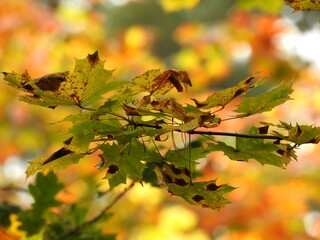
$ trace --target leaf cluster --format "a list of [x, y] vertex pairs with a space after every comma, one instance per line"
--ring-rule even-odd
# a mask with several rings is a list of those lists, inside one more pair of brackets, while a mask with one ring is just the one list
[[[32, 80], [28, 74], [6, 73], [4, 79], [9, 85], [27, 93], [21, 96], [21, 100], [53, 109], [62, 105], [73, 105], [79, 108], [79, 112], [62, 120], [73, 123], [68, 133], [72, 136], [65, 140], [62, 147], [50, 155], [33, 160], [26, 171], [28, 177], [39, 171], [47, 170], [58, 171], [78, 162], [81, 158], [98, 151], [101, 159], [99, 166], [112, 189], [130, 179], [134, 182], [149, 182], [155, 186], [164, 187], [167, 191], [184, 199], [191, 204], [219, 210], [229, 201], [223, 196], [235, 188], [225, 184], [217, 185], [215, 179], [205, 182], [197, 182], [196, 178], [199, 173], [197, 166], [198, 160], [205, 158], [207, 154], [213, 151], [221, 151], [233, 161], [246, 161], [253, 159], [262, 164], [268, 164], [283, 168], [291, 161], [297, 159], [295, 151], [302, 144], [319, 142], [320, 131], [319, 127], [280, 122], [279, 124], [261, 122], [261, 126], [249, 126], [247, 133], [222, 132], [212, 131], [225, 122], [234, 119], [241, 119], [268, 111], [290, 99], [292, 91], [291, 82], [283, 82], [275, 88], [261, 94], [245, 98], [246, 94], [264, 83], [264, 78], [259, 79], [254, 75], [244, 79], [234, 86], [215, 92], [203, 101], [190, 98], [192, 104], [185, 104], [173, 97], [170, 91], [185, 92], [192, 84], [187, 72], [171, 70], [162, 71], [158, 69], [150, 70], [128, 81], [120, 81], [111, 78], [112, 71], [104, 69], [103, 63], [96, 52], [83, 59], [76, 60], [73, 72], [56, 73]], [[240, 97], [244, 99], [235, 107], [234, 116], [225, 120], [220, 112], [235, 99]], [[234, 137], [236, 142], [232, 145], [217, 140], [213, 137], [218, 135]], [[39, 223], [45, 211], [35, 204], [32, 211], [39, 215]], [[30, 188], [35, 198], [39, 195], [37, 191], [45, 191], [41, 186], [40, 181], [37, 185], [38, 190]], [[45, 208], [55, 206], [56, 202], [43, 199]], [[191, 135], [197, 136], [201, 144], [191, 144]], [[22, 219], [27, 223], [28, 211]], [[42, 197], [35, 201], [40, 203]]]
[[[65, 239], [69, 240], [76, 239], [94, 239], [98, 240], [103, 239], [114, 239], [114, 235], [105, 235], [94, 225], [85, 224], [87, 223], [88, 208], [83, 207], [74, 204], [66, 205], [56, 199], [57, 194], [64, 188], [63, 184], [59, 183], [57, 177], [52, 171], [45, 175], [41, 173], [38, 173], [34, 184], [29, 185], [29, 191], [34, 201], [30, 209], [23, 211], [15, 209], [11, 209], [11, 213], [15, 211], [21, 224], [19, 228], [27, 233], [27, 237], [36, 235], [44, 239]], [[108, 215], [104, 214], [104, 218], [108, 218]], [[15, 206], [9, 206], [12, 208]]]

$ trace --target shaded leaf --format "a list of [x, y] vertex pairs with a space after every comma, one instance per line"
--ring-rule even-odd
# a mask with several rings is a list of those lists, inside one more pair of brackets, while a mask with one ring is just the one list
[[38, 233], [46, 223], [44, 216], [47, 211], [52, 207], [60, 206], [58, 205], [62, 204], [55, 199], [56, 194], [63, 188], [63, 184], [59, 183], [55, 174], [51, 172], [44, 176], [42, 173], [37, 174], [36, 180], [34, 185], [29, 185], [29, 191], [33, 198], [35, 202], [32, 204], [32, 208], [28, 210], [24, 211], [19, 214], [19, 219], [22, 223], [21, 229], [27, 232], [28, 236]]
[[5, 227], [5, 228], [10, 226], [10, 216], [11, 214], [15, 214], [19, 213], [22, 209], [17, 205], [14, 205], [10, 203], [6, 202], [1, 202], [0, 205], [0, 226]]
[[[236, 137], [236, 146], [234, 147], [228, 145], [223, 142], [217, 141], [217, 144], [209, 144], [206, 150], [209, 151], [221, 151], [232, 160], [241, 161], [247, 161], [251, 159], [254, 159], [263, 165], [266, 164], [272, 165], [280, 167], [284, 167], [284, 165], [288, 163], [288, 159], [283, 159], [277, 152], [278, 146], [269, 142], [264, 139], [252, 138], [246, 138]], [[258, 134], [258, 128], [252, 127], [248, 134], [254, 135]]]
[[139, 143], [133, 143], [133, 145], [127, 145], [122, 151], [121, 147], [116, 144], [105, 144], [100, 148], [103, 152], [104, 165], [103, 167], [107, 169], [106, 177], [109, 181], [110, 188], [113, 188], [118, 185], [122, 183], [126, 183], [127, 177], [137, 181], [142, 179], [142, 174], [143, 170], [146, 166], [143, 164], [141, 162], [144, 156], [144, 152], [142, 147], [140, 144], [140, 148], [136, 145]]
[[193, 170], [194, 166], [195, 168], [196, 161], [200, 159], [205, 157], [208, 153], [206, 150], [201, 147], [194, 147], [190, 149], [188, 147], [180, 149], [172, 150], [167, 151], [164, 157], [164, 158], [166, 162], [174, 164], [175, 167], [184, 167], [189, 168], [189, 162]]

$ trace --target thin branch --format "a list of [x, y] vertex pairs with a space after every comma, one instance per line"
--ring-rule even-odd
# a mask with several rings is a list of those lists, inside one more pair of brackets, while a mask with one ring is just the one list
[[[243, 134], [227, 132], [206, 131], [195, 130], [191, 130], [187, 132], [190, 134], [194, 134], [207, 135], [224, 136], [238, 137], [245, 138], [265, 139], [280, 140], [282, 140], [282, 138], [278, 136], [270, 135], [257, 135]], [[179, 131], [181, 130], [176, 130]]]
[[93, 224], [99, 220], [102, 216], [114, 206], [114, 204], [118, 202], [134, 185], [134, 182], [132, 182], [129, 186], [128, 188], [127, 188], [113, 199], [98, 215], [87, 221], [79, 225], [73, 229], [67, 232], [58, 238], [58, 240], [62, 240], [66, 239], [70, 236], [80, 231], [84, 228]]

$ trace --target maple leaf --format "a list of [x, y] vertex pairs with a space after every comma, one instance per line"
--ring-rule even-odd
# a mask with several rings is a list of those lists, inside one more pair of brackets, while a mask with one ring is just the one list
[[94, 54], [90, 54], [84, 59], [76, 59], [75, 67], [72, 73], [67, 72], [50, 74], [34, 80], [33, 81], [27, 72], [21, 74], [13, 73], [4, 73], [5, 77], [4, 79], [8, 84], [21, 90], [30, 93], [27, 95], [19, 97], [26, 102], [51, 108], [54, 108], [58, 105], [75, 105], [82, 106], [90, 103], [91, 101], [99, 99], [100, 94], [113, 90], [123, 83], [111, 84], [105, 84], [111, 78], [112, 71], [104, 69], [104, 62], [99, 59], [97, 50]]
[[110, 187], [113, 188], [118, 185], [122, 183], [126, 183], [127, 177], [137, 181], [141, 180], [143, 170], [146, 166], [140, 162], [144, 157], [144, 152], [133, 146], [138, 144], [133, 141], [132, 145], [128, 145], [122, 150], [119, 145], [115, 144], [104, 144], [101, 148], [104, 154], [100, 156], [103, 160], [104, 163], [102, 167], [107, 169], [106, 177], [109, 181]]
[[259, 95], [254, 97], [248, 97], [244, 99], [243, 100], [237, 107], [235, 111], [236, 112], [241, 113], [243, 113], [236, 116], [237, 117], [243, 117], [272, 110], [275, 107], [285, 102], [286, 101], [291, 99], [289, 95], [293, 92], [292, 88], [291, 87], [291, 82], [283, 82], [281, 85], [274, 89], [268, 92]]
[[19, 219], [22, 223], [21, 229], [27, 231], [28, 236], [32, 235], [40, 231], [40, 230], [46, 223], [44, 219], [45, 214], [49, 208], [58, 206], [62, 204], [55, 199], [56, 194], [63, 188], [63, 185], [58, 182], [56, 175], [51, 172], [44, 176], [42, 173], [37, 174], [36, 180], [34, 185], [29, 185], [29, 191], [34, 200], [34, 202], [31, 209], [24, 211], [19, 214]]
[[223, 107], [229, 103], [235, 98], [240, 95], [244, 94], [248, 91], [256, 86], [261, 83], [259, 82], [255, 85], [250, 85], [251, 81], [255, 78], [255, 76], [251, 76], [241, 81], [235, 86], [221, 90], [209, 96], [205, 101], [201, 102], [197, 101], [196, 99], [192, 99], [196, 104], [199, 108], [209, 109], [217, 107]]
[[160, 181], [167, 189], [171, 194], [181, 197], [191, 204], [207, 208], [218, 210], [224, 206], [229, 202], [223, 195], [234, 190], [234, 187], [225, 184], [221, 185], [216, 185], [216, 180], [214, 180], [203, 182], [192, 182], [191, 175], [188, 169], [184, 167], [177, 168], [175, 165], [162, 162], [155, 167], [156, 172]]
[[[282, 167], [288, 162], [288, 159], [284, 159], [277, 153], [278, 147], [272, 143], [268, 142], [264, 139], [256, 138], [248, 138], [236, 137], [235, 147], [227, 145], [226, 143], [219, 141], [215, 143], [210, 143], [206, 149], [208, 151], [221, 151], [232, 160], [239, 161], [247, 161], [251, 159], [255, 159], [257, 161], [262, 165], [267, 164], [275, 166]], [[258, 134], [259, 130], [253, 126], [248, 133], [252, 135]]]
[[127, 91], [134, 95], [139, 93], [146, 92], [156, 98], [162, 96], [174, 88], [179, 92], [183, 92], [183, 86], [192, 86], [191, 82], [186, 72], [182, 71], [178, 72], [173, 70], [168, 70], [161, 72], [158, 68], [153, 70], [149, 70], [141, 75], [140, 75], [133, 79], [131, 84], [127, 86], [124, 90], [125, 93]]
[[286, 123], [282, 121], [281, 120], [280, 124], [262, 123], [268, 126], [273, 126], [286, 131], [287, 132], [286, 136], [282, 131], [273, 130], [273, 134], [283, 139], [296, 144], [298, 145], [310, 143], [316, 144], [320, 142], [320, 127], [305, 125], [301, 125], [297, 124], [294, 126], [291, 124]]

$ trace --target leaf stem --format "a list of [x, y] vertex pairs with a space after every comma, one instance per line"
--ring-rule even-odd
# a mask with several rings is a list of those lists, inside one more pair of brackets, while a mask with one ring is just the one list
[[[245, 134], [226, 132], [206, 131], [194, 130], [191, 130], [186, 133], [193, 134], [207, 135], [224, 136], [239, 137], [243, 138], [247, 138], [264, 139], [269, 139], [278, 140], [282, 140], [282, 138], [278, 136], [270, 135], [255, 135]], [[179, 131], [181, 130], [176, 130]]]
[[124, 191], [119, 194], [106, 206], [105, 207], [100, 213], [91, 219], [77, 226], [71, 230], [67, 232], [58, 238], [58, 240], [62, 240], [66, 239], [70, 236], [80, 231], [84, 228], [98, 221], [106, 212], [110, 210], [110, 208], [114, 206], [114, 204], [118, 202], [130, 189], [134, 186], [135, 182], [132, 182]]

